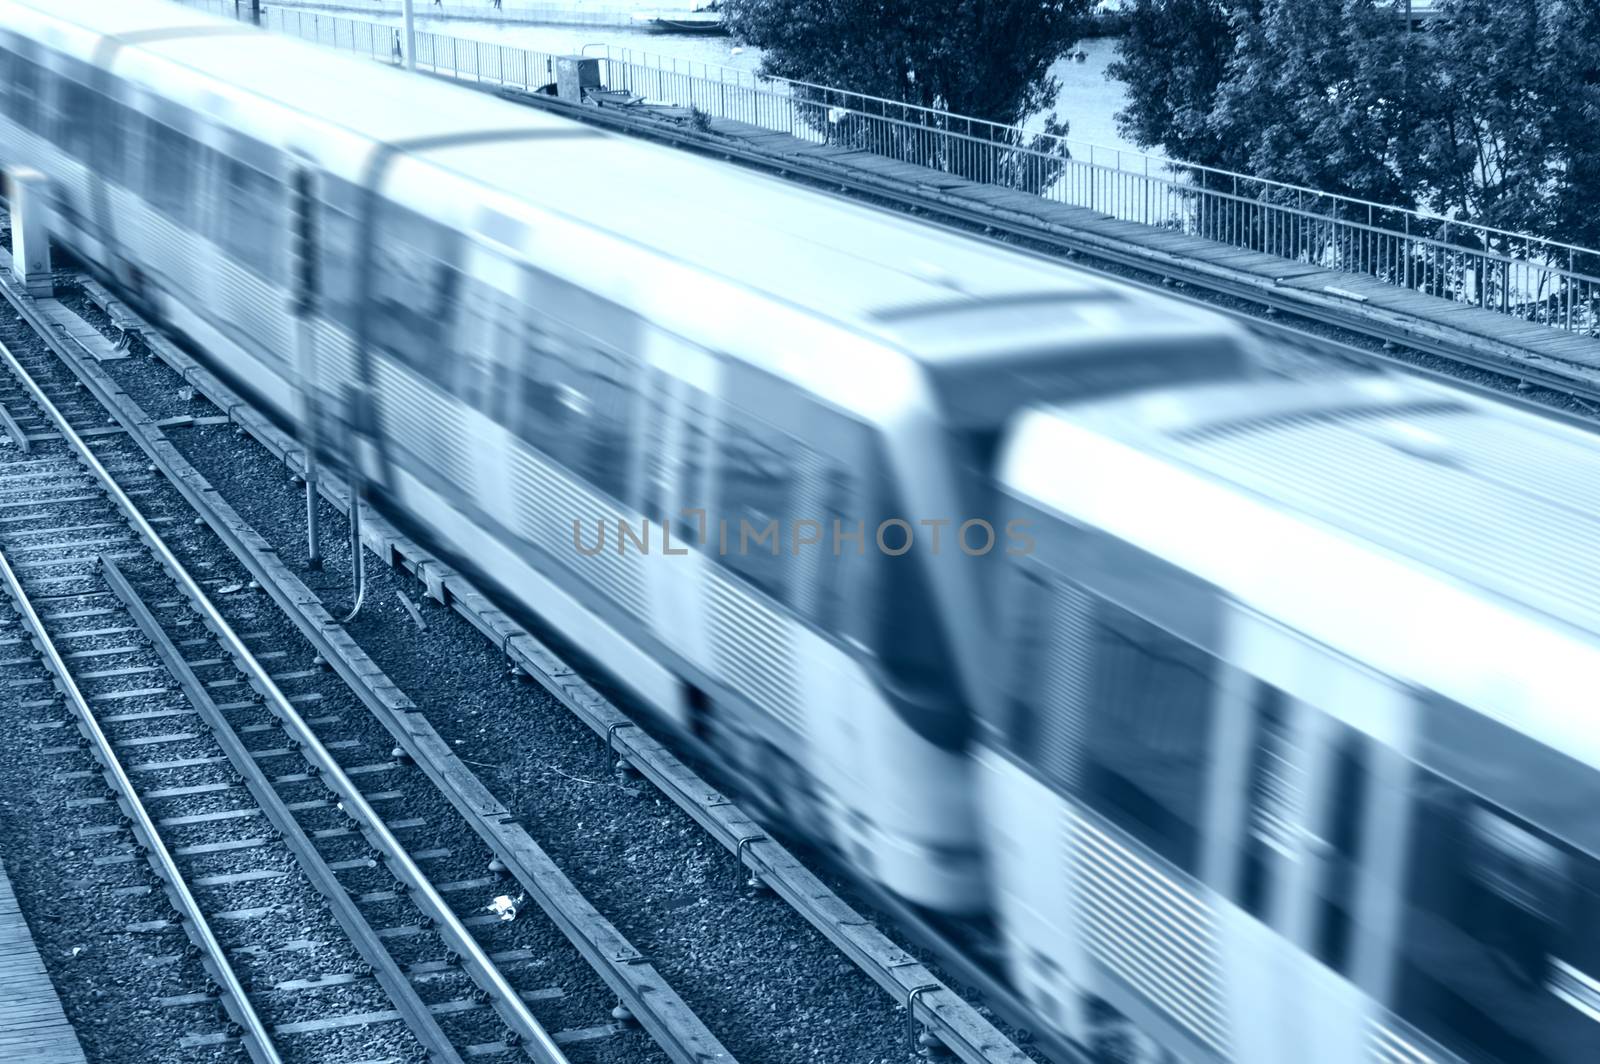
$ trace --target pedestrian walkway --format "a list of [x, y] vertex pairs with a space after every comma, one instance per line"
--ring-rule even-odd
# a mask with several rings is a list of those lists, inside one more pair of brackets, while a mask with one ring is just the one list
[[809, 142], [755, 125], [724, 118], [712, 118], [708, 130], [775, 157], [804, 157], [865, 172], [885, 182], [975, 206], [1050, 231], [1064, 231], [1083, 244], [1144, 262], [1150, 270], [1203, 285], [1205, 278], [1277, 293], [1313, 312], [1384, 326], [1399, 339], [1409, 337], [1435, 342], [1477, 357], [1484, 364], [1534, 382], [1553, 374], [1592, 394], [1600, 395], [1600, 340], [1385, 283], [1364, 274], [1342, 272], [1165, 229], [1122, 220], [1085, 208], [1057, 203], [1023, 191], [978, 182], [859, 149]]
[[82, 1064], [86, 1060], [74, 1030], [66, 1018], [56, 992], [4, 870], [0, 866], [0, 1061], [33, 1064]]

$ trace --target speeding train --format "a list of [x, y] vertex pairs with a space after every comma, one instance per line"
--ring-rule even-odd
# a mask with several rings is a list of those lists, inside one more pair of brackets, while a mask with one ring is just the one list
[[[1135, 1054], [1202, 1060], [1589, 1060], [1599, 1011], [1582, 809], [1596, 762], [1578, 714], [1595, 627], [1577, 604], [1591, 584], [1594, 449], [1577, 433], [1426, 386], [1379, 377], [1297, 384], [1265, 371], [1266, 353], [1226, 319], [1054, 264], [471, 92], [149, 0], [0, 0], [0, 165], [46, 174], [52, 234], [366, 491], [370, 499], [564, 639], [794, 827], [916, 906], [993, 921], [1012, 983], [1045, 1023], [1089, 1045], [1108, 1014], [1136, 1022]], [[1500, 505], [1530, 515], [1526, 530], [1498, 524]]]
[[[1036, 260], [540, 112], [151, 0], [19, 3], [0, 3], [0, 141], [7, 161], [50, 176], [59, 238], [109, 273], [115, 287], [197, 345], [217, 368], [289, 425], [312, 425], [329, 461], [356, 463], [374, 498], [563, 635], [667, 721], [705, 743], [793, 822], [814, 827], [868, 876], [921, 905], [977, 911], [985, 896], [966, 742], [986, 663], [982, 566], [955, 545], [959, 525], [987, 517], [987, 469], [1007, 414], [1029, 400], [1113, 390], [1129, 382], [1238, 375], [1251, 361], [1246, 341], [1222, 320]], [[309, 214], [315, 270], [296, 260], [295, 235]], [[904, 553], [907, 530], [950, 543]], [[296, 346], [302, 320], [313, 338], [311, 358]]]
[[1015, 515], [1033, 519], [1038, 551], [1010, 561], [1003, 598], [1007, 690], [975, 742], [998, 925], [1014, 984], [1046, 1022], [1088, 1040], [1094, 1005], [1105, 1002], [1178, 1059], [1203, 1061], [1577, 1064], [1600, 1059], [1600, 733], [1595, 684], [1600, 678], [1600, 449], [1592, 433], [1438, 385], [1378, 377], [1203, 385], [1030, 410], [1017, 420], [999, 475]]

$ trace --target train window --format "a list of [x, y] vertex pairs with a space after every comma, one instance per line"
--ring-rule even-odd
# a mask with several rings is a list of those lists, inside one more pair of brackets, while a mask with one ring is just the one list
[[689, 422], [683, 428], [677, 456], [678, 465], [675, 495], [662, 498], [661, 508], [675, 508], [679, 539], [704, 547], [708, 541], [709, 508], [707, 503], [709, 456], [714, 443], [703, 420], [703, 402], [689, 411]]
[[523, 356], [521, 363], [523, 374], [517, 432], [524, 440], [561, 465], [576, 469], [581, 460], [581, 438], [579, 433], [588, 408], [581, 380], [581, 363], [567, 330], [556, 326], [547, 318], [540, 316], [527, 321]]
[[1301, 779], [1292, 754], [1283, 692], [1263, 682], [1256, 687], [1256, 736], [1252, 748], [1248, 815], [1249, 821], [1240, 855], [1239, 900], [1241, 907], [1259, 919], [1264, 919], [1276, 872], [1281, 862], [1293, 860], [1296, 853], [1294, 829], [1302, 802]]
[[1328, 848], [1323, 864], [1322, 893], [1314, 944], [1315, 954], [1334, 971], [1344, 972], [1348, 963], [1361, 857], [1362, 827], [1369, 792], [1368, 741], [1358, 732], [1342, 725], [1335, 747], [1325, 836]]
[[23, 56], [17, 56], [14, 61], [11, 84], [12, 117], [21, 125], [37, 132], [40, 128], [42, 110], [41, 91], [43, 84], [43, 70], [36, 64]]
[[93, 150], [96, 169], [105, 179], [114, 183], [125, 182], [125, 139], [124, 124], [132, 119], [119, 102], [95, 92], [92, 99], [93, 109]]
[[1571, 1064], [1600, 1058], [1600, 863], [1482, 801], [1451, 781], [1419, 769], [1413, 795], [1415, 810], [1401, 939], [1395, 1009], [1403, 1018], [1470, 1062], [1530, 1061]]
[[359, 238], [358, 223], [353, 216], [324, 202], [319, 206], [317, 231], [319, 263], [318, 277], [322, 312], [329, 320], [354, 328], [357, 279], [357, 249]]
[[1090, 804], [1179, 867], [1194, 873], [1198, 857], [1198, 825], [1203, 809], [1205, 774], [1209, 759], [1216, 662], [1210, 654], [1121, 607], [1102, 599], [1095, 603], [1094, 634], [1089, 665], [1093, 679], [1086, 733], [1082, 790]]
[[145, 154], [147, 165], [144, 186], [145, 197], [152, 206], [183, 224], [193, 223], [193, 181], [198, 155], [195, 143], [184, 134], [160, 122], [151, 119], [146, 121]]
[[706, 425], [706, 409], [711, 401], [700, 392], [693, 392], [677, 450], [677, 481], [674, 492], [662, 500], [661, 505], [675, 511], [671, 516], [677, 518], [678, 538], [704, 548], [709, 541], [710, 502], [706, 495], [711, 490], [706, 478], [713, 441]]
[[449, 341], [459, 302], [461, 275], [451, 264], [457, 239], [450, 231], [387, 202], [379, 208], [370, 267], [372, 304], [368, 320], [373, 341], [401, 362], [433, 382], [441, 390], [450, 390]]
[[639, 414], [638, 366], [631, 358], [546, 315], [527, 327], [518, 429], [522, 438], [612, 498], [623, 502], [629, 499], [630, 434]]
[[717, 453], [717, 520], [726, 523], [726, 544], [722, 541], [723, 525], [714, 529], [718, 553], [724, 565], [776, 600], [785, 601], [786, 551], [785, 533], [793, 521], [789, 512], [794, 475], [792, 460], [798, 444], [785, 433], [754, 416], [724, 419]]
[[69, 77], [58, 76], [54, 79], [55, 89], [52, 105], [52, 138], [68, 154], [82, 161], [88, 161], [95, 134], [95, 93], [88, 87]]
[[1015, 567], [1017, 593], [1008, 639], [1015, 655], [1010, 673], [1012, 694], [1005, 727], [1007, 747], [1026, 760], [1050, 784], [1064, 790], [1076, 790], [1081, 780], [1084, 731], [1090, 693], [1094, 600], [1083, 588]]
[[466, 312], [461, 315], [456, 346], [454, 393], [464, 402], [498, 423], [506, 424], [512, 413], [514, 391], [507, 395], [502, 372], [519, 356], [520, 324], [520, 306], [509, 296], [494, 287], [469, 278], [465, 280]]
[[[888, 686], [899, 700], [912, 704], [902, 710], [935, 718], [953, 711], [953, 703], [961, 697], [954, 657], [948, 646], [949, 628], [943, 623], [929, 578], [931, 546], [923, 528], [916, 528], [913, 549], [894, 555], [904, 546], [903, 529], [892, 524], [885, 528], [881, 546], [876, 540], [881, 523], [895, 516], [909, 521], [916, 512], [904, 501], [887, 452], [879, 445], [868, 468], [870, 479], [850, 481], [842, 522], [843, 535], [860, 534], [861, 546], [841, 537], [835, 550], [831, 528], [827, 563], [839, 570], [833, 577], [838, 583], [843, 621], [837, 627], [848, 633], [859, 628], [890, 679]], [[940, 551], [950, 551], [950, 529], [945, 529]]]
[[585, 381], [589, 406], [586, 431], [584, 473], [591, 482], [618, 500], [628, 500], [629, 448], [630, 433], [639, 413], [637, 409], [636, 367], [623, 356], [592, 342], [587, 353]]
[[989, 741], [1010, 753], [1034, 748], [1031, 731], [1040, 676], [1049, 651], [1049, 635], [1046, 613], [1051, 587], [1045, 574], [1025, 564], [1009, 566], [1003, 576], [1004, 586], [998, 599], [1002, 609], [1003, 638], [1001, 642], [1008, 654], [1004, 674], [1004, 698], [993, 717], [986, 715], [981, 722]]
[[686, 439], [674, 445], [675, 411], [680, 400], [674, 393], [670, 377], [662, 369], [654, 368], [646, 371], [642, 389], [645, 397], [642, 415], [647, 431], [643, 444], [643, 479], [639, 504], [640, 511], [652, 519], [672, 522], [673, 535], [685, 544], [695, 543], [699, 527], [693, 515], [683, 516], [680, 509], [704, 506], [699, 499], [699, 466], [695, 465], [704, 453], [702, 434], [687, 435], [688, 426], [700, 424], [698, 392], [686, 400], [690, 407], [681, 418]]
[[238, 160], [224, 157], [222, 161], [224, 184], [223, 210], [219, 219], [220, 242], [237, 260], [268, 280], [282, 280], [279, 249], [288, 218], [285, 208], [283, 186], [275, 179]]
[[820, 542], [795, 549], [792, 543], [786, 546], [790, 553], [791, 571], [790, 599], [797, 613], [811, 621], [820, 631], [836, 632], [851, 613], [852, 600], [859, 589], [849, 575], [855, 570], [852, 561], [842, 551], [835, 557], [831, 546], [835, 521], [842, 527], [860, 519], [859, 480], [840, 465], [837, 459], [809, 449], [796, 441], [796, 484], [791, 523], [785, 534], [795, 535], [796, 520], [814, 520], [820, 528], [814, 530]]

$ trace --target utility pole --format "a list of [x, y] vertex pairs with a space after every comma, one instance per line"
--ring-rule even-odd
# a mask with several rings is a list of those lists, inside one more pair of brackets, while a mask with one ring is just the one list
[[[403, 0], [403, 8], [405, 8], [405, 69], [416, 73], [416, 14], [411, 8], [411, 0]], [[349, 505], [354, 509], [355, 503], [353, 498]]]
[[317, 461], [319, 408], [317, 397], [315, 334], [318, 287], [318, 237], [316, 229], [317, 204], [310, 171], [300, 166], [293, 174], [294, 315], [296, 330], [296, 371], [298, 398], [297, 410], [304, 453], [303, 471], [306, 497], [307, 569], [322, 569]]
[[260, 0], [250, 0], [250, 20], [252, 25], [259, 27], [261, 24], [261, 5]]

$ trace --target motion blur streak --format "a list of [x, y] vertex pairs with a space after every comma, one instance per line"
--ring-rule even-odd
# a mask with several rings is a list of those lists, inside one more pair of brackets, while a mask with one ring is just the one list
[[[995, 937], [1011, 980], [1041, 1021], [1116, 1060], [1581, 1062], [1600, 1060], [1600, 958], [1596, 914], [1600, 734], [1590, 722], [1600, 636], [1600, 460], [1589, 436], [1478, 400], [1380, 376], [1295, 383], [1268, 374], [1244, 335], [1224, 320], [1047, 262], [479, 95], [148, 0], [0, 1], [0, 162], [46, 174], [52, 234], [319, 451], [338, 474], [360, 473], [378, 503], [624, 686], [640, 706], [743, 781], [769, 812], [909, 900]], [[877, 527], [886, 515], [939, 516], [1029, 532], [1029, 550], [712, 550], [690, 520], [669, 516], [674, 552], [574, 550], [574, 522], [633, 529], [679, 511], [687, 499], [736, 527]]]

